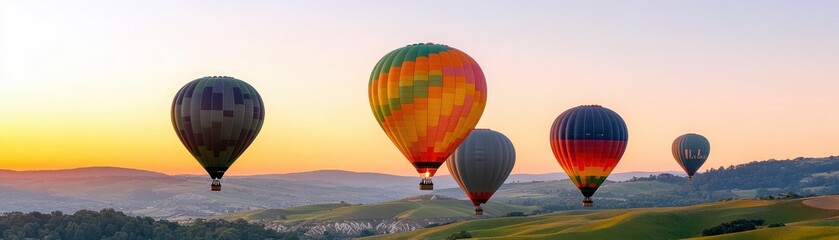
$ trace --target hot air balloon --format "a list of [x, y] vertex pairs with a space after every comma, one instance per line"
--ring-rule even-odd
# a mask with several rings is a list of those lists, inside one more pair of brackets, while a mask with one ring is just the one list
[[675, 139], [672, 145], [672, 153], [677, 162], [685, 171], [690, 179], [708, 158], [710, 151], [710, 143], [704, 136], [692, 133], [688, 133], [680, 136]]
[[583, 201], [583, 207], [591, 207], [593, 203], [591, 197], [608, 176], [618, 163], [626, 148], [628, 140], [628, 133], [626, 125], [622, 118], [612, 110], [596, 105], [587, 105], [569, 109], [558, 116], [553, 123], [550, 134], [550, 141], [554, 156], [572, 181], [585, 197]]
[[410, 45], [392, 51], [379, 60], [371, 74], [369, 84], [369, 100], [372, 111], [381, 128], [422, 177], [420, 184], [420, 190], [433, 190], [432, 178], [438, 169], [473, 129], [482, 115], [485, 106], [487, 89], [484, 74], [476, 61], [460, 50], [444, 45], [428, 43]]
[[488, 129], [475, 129], [461, 144], [446, 163], [453, 178], [473, 203], [476, 208], [475, 215], [482, 215], [483, 211], [479, 204], [486, 203], [507, 178], [511, 172], [515, 163], [516, 153], [511, 141], [504, 134]]
[[213, 180], [211, 186], [211, 191], [220, 191], [221, 187], [220, 180], [228, 169], [236, 160], [251, 144], [261, 129], [264, 118], [264, 108], [262, 99], [255, 89], [245, 82], [231, 77], [214, 77], [201, 78], [188, 83], [178, 91], [172, 104], [171, 113], [172, 123], [177, 134], [183, 144], [208, 173]]

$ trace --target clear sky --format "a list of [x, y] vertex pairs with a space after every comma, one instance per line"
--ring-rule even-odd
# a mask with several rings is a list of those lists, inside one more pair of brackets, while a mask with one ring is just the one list
[[478, 126], [501, 131], [513, 141], [519, 156], [513, 173], [540, 173], [561, 171], [551, 152], [547, 135], [554, 118], [566, 109], [585, 104], [599, 104], [618, 112], [627, 122], [630, 134], [628, 149], [616, 171], [679, 170], [668, 148], [675, 137], [687, 132], [701, 133], [712, 142], [712, 153], [704, 168], [775, 158], [839, 155], [839, 3], [832, 1], [566, 1], [98, 1], [0, 1], [0, 169], [52, 169], [104, 165], [154, 170], [171, 174], [204, 172], [181, 144], [171, 126], [169, 111], [175, 92], [187, 82], [204, 76], [228, 75], [250, 82], [266, 101], [266, 121], [259, 137], [228, 173], [238, 175], [332, 169], [414, 175], [414, 171], [376, 123], [367, 100], [368, 73], [385, 53], [413, 42], [444, 43], [470, 54], [483, 67], [488, 83], [488, 106]]

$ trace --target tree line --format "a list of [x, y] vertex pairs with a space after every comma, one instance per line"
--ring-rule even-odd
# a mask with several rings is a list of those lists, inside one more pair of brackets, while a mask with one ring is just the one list
[[824, 158], [805, 158], [801, 157], [790, 160], [778, 160], [772, 159], [764, 161], [755, 161], [748, 163], [708, 169], [701, 173], [697, 173], [689, 183], [687, 178], [670, 174], [652, 175], [648, 177], [634, 178], [628, 181], [655, 181], [678, 184], [686, 184], [696, 191], [709, 192], [737, 189], [754, 189], [758, 191], [756, 195], [761, 196], [775, 194], [783, 194], [790, 191], [805, 195], [816, 194], [822, 195], [839, 193], [839, 156], [831, 156]]
[[159, 239], [164, 240], [187, 239], [221, 240], [244, 239], [298, 239], [302, 236], [302, 232], [293, 232], [283, 233], [265, 229], [262, 225], [251, 224], [244, 220], [231, 221], [219, 220], [208, 220], [198, 219], [189, 224], [182, 225], [164, 220], [158, 220], [148, 217], [139, 217], [129, 216], [113, 209], [105, 209], [98, 211], [82, 210], [70, 215], [57, 211], [48, 214], [37, 212], [26, 213], [18, 212], [12, 212], [0, 214], [0, 232], [5, 240], [30, 239], [63, 239], [67, 240], [98, 239], [110, 240]]
[[745, 219], [738, 219], [727, 223], [723, 223], [719, 225], [709, 228], [703, 230], [701, 234], [703, 236], [711, 236], [745, 231], [754, 230], [759, 226], [763, 226], [765, 224], [765, 220], [761, 219], [753, 219], [749, 220]]

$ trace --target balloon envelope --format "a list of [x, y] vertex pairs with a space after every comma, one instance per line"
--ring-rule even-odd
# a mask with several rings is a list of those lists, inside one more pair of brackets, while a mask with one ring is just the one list
[[496, 131], [485, 129], [475, 129], [461, 144], [446, 163], [453, 178], [470, 199], [477, 208], [481, 203], [486, 203], [505, 181], [514, 167], [516, 155], [512, 142], [504, 135]]
[[612, 171], [618, 163], [626, 148], [628, 140], [628, 132], [625, 122], [618, 114], [611, 110], [597, 105], [590, 105], [576, 107], [565, 111], [556, 118], [552, 126], [550, 134], [551, 147], [557, 160], [572, 181], [586, 198], [583, 202], [584, 206], [592, 206], [591, 197]]
[[477, 62], [460, 50], [448, 46], [430, 44], [416, 44], [397, 49], [384, 56], [376, 65], [371, 73], [368, 92], [371, 109], [382, 129], [420, 174], [434, 175], [436, 171], [473, 129], [482, 115], [486, 101], [486, 82], [482, 71]]
[[230, 77], [205, 77], [188, 83], [178, 91], [172, 104], [171, 113], [172, 123], [178, 136], [183, 144], [214, 180], [221, 179], [226, 171], [249, 146], [253, 141], [261, 129], [264, 118], [264, 107], [261, 97], [253, 87], [243, 81]]
[[707, 159], [710, 153], [710, 142], [703, 136], [698, 134], [690, 133], [679, 136], [675, 139], [672, 145], [671, 150], [674, 157], [678, 164], [683, 168], [691, 179], [698, 169], [702, 166]]

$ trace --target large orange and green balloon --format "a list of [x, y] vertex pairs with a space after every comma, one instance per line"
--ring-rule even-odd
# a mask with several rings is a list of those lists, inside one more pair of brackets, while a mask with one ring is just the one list
[[210, 190], [219, 191], [221, 187], [220, 180], [228, 169], [236, 160], [250, 145], [254, 141], [262, 126], [264, 118], [264, 108], [262, 99], [255, 89], [245, 82], [231, 77], [204, 77], [188, 83], [178, 91], [172, 104], [171, 111], [172, 124], [179, 138], [186, 148], [208, 173], [213, 180]]
[[453, 178], [473, 203], [476, 215], [483, 215], [483, 210], [479, 205], [487, 202], [502, 185], [510, 174], [515, 164], [516, 153], [512, 142], [504, 134], [488, 129], [475, 129], [457, 149], [446, 163]]
[[434, 189], [430, 178], [473, 129], [483, 113], [487, 96], [487, 89], [484, 75], [476, 61], [460, 50], [444, 45], [427, 43], [410, 45], [395, 50], [382, 57], [373, 69], [369, 81], [369, 100], [372, 111], [382, 129], [423, 178], [419, 187], [424, 190]]
[[584, 196], [583, 206], [590, 207], [594, 204], [591, 197], [613, 170], [620, 160], [626, 148], [628, 140], [628, 130], [624, 121], [615, 111], [596, 105], [587, 105], [569, 109], [558, 116], [553, 123], [550, 133], [550, 141], [554, 156], [572, 181]]
[[675, 139], [672, 145], [671, 150], [674, 157], [677, 162], [684, 170], [690, 179], [708, 158], [710, 151], [710, 142], [703, 136], [698, 134], [690, 133], [679, 136]]

